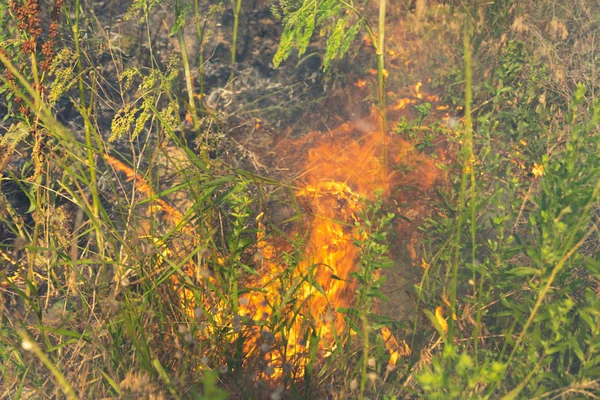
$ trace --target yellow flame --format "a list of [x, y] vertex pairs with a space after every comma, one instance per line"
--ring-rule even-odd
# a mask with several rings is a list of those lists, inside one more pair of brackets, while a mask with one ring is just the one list
[[421, 93], [420, 94], [420, 89], [422, 85], [422, 84], [421, 80], [414, 85], [410, 87], [410, 92], [412, 96], [418, 99], [422, 99], [423, 97]]
[[[358, 282], [350, 275], [356, 270], [359, 250], [354, 243], [359, 238], [355, 226], [363, 204], [362, 198], [372, 198], [377, 188], [388, 192], [402, 181], [424, 189], [431, 187], [440, 173], [433, 160], [413, 150], [413, 145], [396, 137], [387, 137], [387, 159], [393, 164], [402, 161], [416, 166], [410, 178], [401, 176], [395, 171], [384, 171], [381, 134], [376, 117], [342, 125], [325, 135], [313, 131], [300, 142], [283, 143], [288, 147], [297, 148], [309, 144], [304, 172], [295, 184], [300, 187], [296, 193], [298, 200], [309, 212], [310, 226], [303, 260], [296, 266], [293, 275], [299, 278], [304, 277], [293, 294], [280, 285], [278, 278], [287, 267], [278, 260], [276, 248], [266, 240], [263, 232], [257, 235], [261, 256], [260, 278], [250, 285], [262, 289], [245, 294], [240, 302], [240, 315], [249, 318], [257, 325], [264, 324], [277, 312], [295, 313], [296, 317], [274, 334], [276, 338], [286, 342], [286, 348], [269, 350], [269, 362], [276, 366], [273, 378], [281, 375], [282, 368], [276, 360], [295, 360], [297, 365], [305, 361], [310, 342], [309, 329], [319, 337], [318, 348], [321, 357], [329, 356], [335, 347], [336, 336], [348, 329], [343, 315], [335, 310], [352, 307]], [[406, 343], [393, 337], [386, 327], [381, 332], [390, 354], [390, 366], [394, 366], [399, 358], [410, 354], [410, 349]], [[251, 339], [247, 346], [256, 348]], [[279, 319], [287, 316], [278, 314]]]
[[[253, 259], [258, 274], [247, 283], [248, 290], [239, 296], [238, 314], [232, 318], [218, 298], [204, 307], [213, 311], [212, 320], [203, 333], [206, 338], [216, 334], [217, 327], [232, 326], [231, 338], [241, 333], [241, 322], [244, 318], [244, 354], [260, 355], [274, 369], [263, 376], [273, 379], [280, 377], [287, 361], [299, 367], [308, 360], [310, 341], [317, 337], [319, 356], [324, 358], [336, 348], [336, 337], [348, 329], [344, 316], [337, 309], [352, 307], [358, 282], [351, 275], [356, 271], [359, 251], [354, 242], [360, 238], [356, 227], [364, 200], [372, 198], [376, 190], [384, 190], [388, 196], [402, 184], [425, 190], [431, 188], [441, 172], [435, 165], [436, 159], [414, 150], [414, 145], [395, 136], [385, 135], [386, 152], [384, 157], [382, 144], [384, 135], [379, 129], [380, 124], [377, 115], [363, 120], [343, 124], [326, 135], [314, 131], [299, 141], [283, 143], [291, 148], [308, 147], [303, 174], [296, 180], [298, 202], [307, 210], [308, 235], [305, 240], [305, 252], [302, 260], [293, 266], [281, 262], [281, 253], [272, 239], [267, 237], [262, 213], [257, 216], [257, 242]], [[395, 338], [386, 327], [380, 332], [390, 354], [389, 365], [393, 367], [400, 357], [409, 356], [411, 350], [404, 340]], [[193, 317], [196, 299], [192, 291], [186, 289], [175, 273], [171, 281], [189, 315]], [[155, 194], [151, 187], [130, 169], [119, 162], [108, 158], [111, 165], [127, 174], [130, 179], [135, 179], [149, 197], [154, 198]], [[414, 99], [402, 98], [394, 108], [400, 109], [424, 97], [420, 90], [423, 83], [419, 82], [409, 89]], [[162, 200], [154, 200], [174, 224], [181, 224], [182, 214]], [[274, 322], [278, 321], [272, 334], [274, 344], [282, 342], [286, 346], [261, 346], [261, 333]], [[384, 158], [389, 165], [411, 165], [409, 173], [385, 167]], [[190, 265], [185, 267], [185, 273], [191, 277], [202, 267]], [[409, 247], [414, 263], [418, 262], [413, 240]], [[203, 274], [213, 286], [218, 286], [217, 278]], [[280, 277], [291, 274], [291, 282], [284, 283]], [[217, 258], [216, 262], [224, 264], [224, 260]]]
[[443, 310], [442, 306], [438, 306], [435, 311], [435, 315], [437, 321], [441, 327], [444, 333], [447, 333], [448, 329], [448, 324], [444, 316], [443, 315]]
[[397, 103], [392, 108], [393, 110], [397, 110], [404, 109], [405, 107], [413, 102], [411, 99], [407, 98], [402, 98], [397, 101]]

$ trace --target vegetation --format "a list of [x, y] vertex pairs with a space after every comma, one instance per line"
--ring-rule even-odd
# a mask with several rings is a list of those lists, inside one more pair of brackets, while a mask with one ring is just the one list
[[[242, 98], [244, 84], [268, 82], [251, 76], [240, 64], [262, 65], [260, 52], [245, 51], [257, 30], [249, 3], [236, 0], [226, 4], [180, 0], [137, 0], [108, 12], [76, 0], [55, 0], [47, 10], [36, 0], [0, 2], [0, 332], [1, 398], [122, 398], [126, 399], [327, 398], [594, 398], [600, 395], [600, 277], [598, 211], [600, 196], [600, 115], [597, 38], [600, 9], [596, 1], [567, 0], [465, 2], [461, 1], [352, 2], [329, 0], [254, 2], [278, 19], [278, 47], [268, 56], [278, 71], [301, 70], [310, 58], [321, 60], [313, 83], [322, 87], [359, 86], [347, 76], [367, 77], [373, 69], [372, 93], [364, 96], [376, 106], [382, 130], [352, 121], [359, 131], [376, 131], [383, 149], [376, 180], [386, 190], [357, 194], [350, 181], [328, 176], [322, 165], [307, 164], [290, 175], [278, 175], [244, 144], [235, 133], [238, 126], [249, 126], [248, 137], [263, 140], [273, 132], [263, 125], [265, 116], [291, 111], [265, 103], [264, 98], [296, 90], [307, 82], [277, 83], [271, 92], [249, 100]], [[385, 279], [392, 269], [420, 269], [417, 283], [407, 289], [414, 304], [410, 314], [382, 311], [400, 291]], [[342, 124], [324, 143], [335, 165], [347, 167], [340, 151], [361, 146], [370, 139], [351, 139]], [[429, 164], [440, 176], [434, 187], [393, 180]], [[387, 100], [393, 92], [426, 79], [439, 96], [422, 96], [417, 85], [398, 106]], [[117, 15], [127, 22], [118, 33], [103, 24]], [[303, 151], [317, 139], [304, 131], [305, 140], [288, 141]], [[406, 212], [421, 197], [418, 217]], [[413, 262], [397, 260], [407, 247]], [[339, 272], [337, 265], [353, 264], [352, 271]], [[335, 93], [322, 90], [316, 104]], [[261, 30], [274, 21], [261, 15]], [[237, 114], [226, 108], [227, 103], [240, 104]], [[323, 154], [311, 146], [305, 158]], [[302, 179], [315, 169], [319, 180]], [[352, 155], [349, 163], [371, 165]], [[410, 195], [400, 198], [398, 186]]]

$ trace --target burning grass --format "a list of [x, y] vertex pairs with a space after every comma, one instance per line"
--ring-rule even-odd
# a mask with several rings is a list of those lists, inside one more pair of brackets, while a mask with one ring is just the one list
[[[243, 63], [266, 66], [261, 53], [274, 44], [259, 34], [261, 46], [238, 58], [233, 44], [230, 70], [213, 63], [223, 48], [206, 60], [200, 54], [197, 78], [185, 49], [208, 47], [217, 6], [194, 10], [197, 46], [186, 46], [185, 17], [143, 32], [142, 37], [177, 37], [181, 60], [151, 43], [118, 49], [119, 36], [107, 31], [102, 57], [108, 65], [94, 65], [93, 33], [82, 19], [82, 4], [58, 1], [47, 16], [37, 3], [17, 0], [0, 6], [1, 104], [10, 125], [0, 140], [0, 281], [2, 317], [0, 324], [0, 397], [167, 398], [285, 398], [424, 397], [428, 398], [517, 397], [595, 396], [598, 391], [598, 258], [597, 205], [600, 198], [599, 118], [593, 67], [597, 5], [544, 0], [544, 8], [511, 1], [457, 6], [418, 1], [414, 15], [395, 3], [388, 11], [404, 23], [386, 27], [387, 36], [377, 44], [378, 70], [369, 70], [376, 31], [369, 12], [334, 1], [296, 15], [334, 23], [327, 44], [325, 63], [335, 70], [338, 57], [345, 53], [362, 68], [356, 81], [339, 90], [349, 103], [387, 102], [387, 133], [382, 133], [378, 110], [369, 117], [334, 118], [296, 139], [273, 140], [267, 133], [280, 130], [269, 115], [290, 111], [276, 99], [292, 97], [305, 110], [304, 98], [297, 90], [309, 81], [324, 92], [326, 84], [308, 67], [320, 49], [300, 61], [306, 79], [285, 87], [271, 71], [235, 68]], [[252, 140], [222, 134], [219, 119], [236, 116], [253, 116], [244, 122], [248, 135], [270, 145], [257, 152], [244, 147]], [[60, 50], [59, 13], [67, 7], [74, 50]], [[128, 52], [149, 51], [150, 66], [126, 69]], [[351, 43], [360, 27], [368, 28], [366, 46], [353, 54]], [[74, 106], [68, 130], [56, 120], [65, 102]], [[444, 104], [427, 88], [441, 84], [454, 107]], [[414, 311], [409, 317], [397, 310], [401, 290]], [[282, 183], [256, 173], [288, 170]], [[401, 287], [393, 277], [406, 271], [414, 278]], [[188, 97], [184, 109], [178, 82], [185, 82]], [[218, 87], [221, 72], [237, 79]], [[432, 64], [439, 75], [432, 80], [423, 77]], [[471, 47], [478, 49], [475, 69], [470, 64]], [[240, 170], [243, 156], [256, 171]], [[262, 88], [246, 99], [243, 93], [254, 85]], [[273, 25], [269, 18], [248, 27]], [[556, 14], [546, 20], [542, 14], [549, 8]], [[333, 114], [325, 102], [320, 114]], [[307, 19], [302, 34], [314, 27]], [[236, 7], [233, 20], [244, 19]], [[143, 10], [134, 5], [127, 16]], [[327, 85], [337, 87], [335, 76]]]
[[[295, 225], [289, 236], [302, 237], [302, 255], [291, 261], [284, 251], [290, 245], [278, 246], [281, 240], [266, 234], [267, 228], [263, 213], [255, 217], [256, 229], [254, 244], [242, 250], [238, 256], [222, 252], [203, 257], [199, 263], [182, 265], [186, 275], [172, 274], [170, 280], [188, 317], [201, 323], [196, 337], [204, 346], [205, 355], [214, 362], [231, 364], [231, 357], [243, 357], [236, 368], [251, 370], [259, 364], [259, 371], [255, 371], [255, 379], [263, 379], [273, 383], [300, 378], [315, 365], [320, 365], [336, 351], [347, 349], [349, 336], [368, 334], [381, 296], [375, 296], [385, 280], [385, 271], [379, 266], [367, 265], [371, 246], [380, 246], [379, 256], [388, 257], [387, 245], [375, 236], [381, 233], [365, 217], [365, 205], [377, 200], [376, 193], [390, 205], [406, 202], [407, 198], [402, 196], [408, 186], [419, 192], [427, 192], [445, 176], [432, 156], [415, 150], [414, 143], [388, 134], [384, 156], [383, 135], [379, 128], [380, 123], [375, 112], [373, 117], [351, 123], [345, 123], [328, 133], [312, 132], [298, 141], [284, 141], [278, 146], [306, 151], [303, 172], [294, 180], [296, 200], [305, 212], [301, 222]], [[411, 351], [404, 338], [394, 337], [389, 328], [380, 324], [376, 328], [387, 351], [387, 371], [393, 371], [399, 358], [409, 356]], [[179, 240], [166, 242], [154, 237], [163, 263], [186, 257]], [[113, 157], [106, 156], [108, 163], [128, 177], [150, 198], [156, 197], [145, 180]], [[175, 229], [182, 224], [182, 214], [162, 199], [156, 199], [167, 220]], [[249, 253], [254, 254], [248, 266], [254, 270], [249, 274], [237, 275], [232, 281], [225, 270], [231, 268]], [[217, 351], [221, 356], [214, 357], [215, 346], [224, 345], [239, 349], [235, 353]], [[201, 293], [185, 283], [191, 280], [201, 284]], [[393, 227], [398, 230], [407, 228], [398, 217]], [[365, 310], [364, 293], [373, 298]], [[359, 359], [367, 360], [369, 353], [349, 362], [359, 364]], [[415, 90], [415, 99], [419, 99], [419, 83]], [[414, 212], [425, 212], [414, 203]], [[193, 236], [194, 228], [187, 226], [186, 231]], [[228, 291], [227, 299], [221, 296]], [[241, 215], [238, 209], [234, 215]]]
[[[308, 364], [328, 357], [337, 349], [346, 345], [343, 338], [358, 333], [350, 329], [349, 323], [361, 325], [357, 317], [357, 297], [361, 284], [361, 258], [366, 249], [360, 245], [375, 240], [369, 236], [371, 229], [358, 229], [364, 222], [364, 207], [367, 202], [373, 202], [378, 192], [388, 199], [388, 203], [402, 201], [398, 194], [403, 186], [409, 185], [428, 192], [443, 177], [443, 173], [435, 164], [433, 158], [417, 151], [412, 143], [396, 137], [388, 136], [386, 154], [390, 167], [387, 171], [383, 163], [382, 135], [377, 117], [346, 124], [326, 133], [312, 132], [299, 141], [279, 144], [288, 148], [306, 150], [304, 171], [295, 181], [297, 200], [305, 211], [304, 222], [295, 226], [293, 235], [304, 236], [302, 256], [294, 262], [286, 262], [281, 249], [277, 248], [272, 237], [265, 236], [265, 225], [262, 221], [263, 213], [258, 218], [254, 263], [257, 275], [246, 278], [245, 289], [238, 288], [239, 298], [230, 321], [218, 314], [213, 317], [230, 328], [233, 334], [229, 340], [242, 342], [243, 358], [262, 358], [267, 364], [259, 376], [276, 382], [286, 372], [297, 379], [303, 375]], [[393, 369], [399, 357], [410, 356], [410, 349], [403, 338], [394, 338], [387, 327], [379, 328], [389, 353], [388, 368]], [[186, 308], [192, 309], [197, 306], [189, 293], [184, 296]], [[379, 280], [385, 272], [375, 268], [367, 279]], [[214, 326], [199, 335], [208, 337], [214, 334]], [[212, 310], [226, 310], [225, 304], [213, 304]], [[215, 286], [223, 279], [213, 275], [210, 279]], [[395, 169], [401, 162], [405, 167], [403, 171]]]
[[[109, 249], [121, 249], [122, 259], [114, 254], [110, 294], [105, 300], [111, 311], [93, 316], [111, 328], [111, 318], [118, 317], [128, 321], [126, 332], [136, 338], [129, 345], [144, 358], [144, 363], [160, 371], [166, 367], [176, 371], [183, 368], [189, 375], [184, 380], [193, 380], [194, 374], [203, 373], [205, 382], [218, 374], [224, 383], [244, 373], [247, 387], [237, 389], [240, 395], [259, 392], [261, 385], [295, 391], [314, 390], [300, 387], [301, 380], [314, 379], [314, 375], [340, 356], [359, 370], [348, 377], [334, 376], [335, 381], [358, 376], [362, 392], [368, 380], [373, 388], [385, 382], [400, 360], [410, 356], [411, 350], [404, 337], [396, 336], [388, 320], [377, 317], [377, 303], [385, 297], [380, 290], [385, 280], [383, 268], [391, 265], [384, 231], [406, 229], [405, 220], [388, 213], [384, 223], [378, 224], [382, 198], [386, 208], [396, 212], [412, 212], [413, 219], [424, 213], [423, 205], [405, 193], [425, 193], [446, 177], [434, 158], [445, 153], [441, 146], [427, 152], [419, 151], [411, 141], [397, 133], [384, 136], [379, 127], [381, 123], [374, 112], [372, 117], [342, 124], [329, 132], [311, 132], [298, 141], [284, 140], [279, 146], [293, 151], [304, 150], [302, 171], [293, 181], [295, 201], [303, 212], [301, 218], [287, 233], [290, 240], [270, 233], [265, 213], [257, 213], [249, 196], [258, 180], [241, 175], [212, 176], [210, 171], [199, 169], [194, 178], [175, 189], [159, 192], [151, 184], [152, 169], [144, 173], [108, 153], [101, 156], [118, 183], [107, 198], [119, 205], [122, 190], [128, 186], [132, 192], [126, 194], [128, 213], [123, 226], [107, 225]], [[169, 154], [177, 170], [190, 172], [202, 162], [188, 152], [184, 158]], [[146, 335], [159, 338], [165, 348], [175, 355], [174, 359], [149, 353]], [[136, 298], [149, 306], [154, 301], [170, 303], [159, 314], [137, 315], [144, 307], [127, 300]], [[31, 278], [22, 278], [3, 285], [19, 292], [20, 284], [37, 285]], [[409, 90], [409, 103], [418, 104], [422, 98], [419, 84]], [[215, 226], [224, 225], [220, 237], [227, 245], [215, 247]], [[372, 378], [375, 370], [387, 371], [376, 386]], [[386, 353], [375, 362], [370, 354], [375, 351]], [[126, 378], [120, 386], [124, 393], [131, 388]], [[197, 214], [199, 210], [215, 209], [215, 214]], [[179, 329], [172, 328], [171, 320], [179, 321]], [[376, 212], [368, 204], [379, 203]], [[440, 145], [447, 140], [440, 134]], [[136, 253], [133, 248], [145, 249]]]

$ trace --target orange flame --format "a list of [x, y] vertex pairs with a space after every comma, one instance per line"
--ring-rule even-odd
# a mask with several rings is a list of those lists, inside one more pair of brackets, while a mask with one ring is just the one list
[[[387, 197], [403, 195], [398, 190], [401, 184], [426, 190], [436, 182], [440, 174], [434, 159], [413, 150], [413, 144], [396, 136], [385, 135], [386, 153], [384, 157], [383, 148], [384, 134], [378, 129], [381, 125], [377, 116], [341, 125], [328, 133], [312, 132], [300, 141], [285, 141], [279, 144], [298, 150], [308, 148], [302, 175], [297, 178], [297, 199], [307, 209], [308, 231], [303, 259], [291, 266], [281, 261], [281, 254], [266, 236], [261, 214], [257, 219], [259, 227], [257, 235], [257, 277], [248, 283], [247, 288], [256, 288], [240, 295], [238, 309], [233, 321], [225, 321], [227, 314], [213, 316], [220, 326], [232, 325], [234, 332], [240, 332], [240, 319], [245, 320], [249, 335], [245, 335], [244, 353], [261, 355], [274, 368], [265, 376], [274, 379], [282, 374], [286, 364], [301, 366], [308, 361], [309, 346], [316, 345], [321, 357], [331, 354], [336, 345], [336, 337], [348, 329], [344, 316], [338, 309], [352, 307], [358, 283], [351, 274], [357, 270], [360, 251], [354, 243], [360, 238], [356, 227], [364, 199], [372, 199], [376, 190], [383, 190]], [[394, 367], [398, 359], [410, 355], [410, 349], [404, 340], [395, 338], [386, 327], [380, 332], [390, 354], [389, 367]], [[108, 157], [109, 164], [140, 184], [148, 197], [156, 197], [155, 193], [146, 182], [117, 160]], [[404, 98], [391, 108], [398, 110], [423, 98], [420, 82], [409, 89], [413, 99]], [[173, 279], [184, 306], [193, 317], [194, 295]], [[155, 201], [175, 224], [181, 223], [182, 214], [160, 199]], [[283, 343], [281, 347], [260, 345], [260, 336], [265, 336], [266, 326], [271, 326], [271, 343]], [[384, 158], [388, 165], [410, 165], [410, 168], [385, 168]], [[215, 333], [208, 325], [202, 336], [208, 337]], [[215, 303], [212, 308], [217, 315], [224, 308]], [[291, 278], [285, 282], [280, 278], [287, 273]], [[417, 260], [416, 251], [412, 258]], [[214, 284], [214, 278], [208, 278]]]
[[[280, 376], [283, 360], [294, 360], [298, 366], [305, 362], [312, 331], [319, 341], [318, 346], [321, 356], [327, 356], [335, 346], [335, 336], [347, 329], [343, 314], [338, 309], [352, 307], [358, 282], [350, 275], [357, 270], [358, 249], [354, 242], [359, 238], [354, 224], [359, 221], [363, 198], [372, 199], [376, 190], [383, 190], [388, 194], [401, 183], [427, 189], [433, 185], [440, 173], [433, 160], [412, 151], [412, 144], [392, 136], [385, 138], [388, 144], [386, 157], [392, 165], [404, 160], [414, 165], [411, 174], [403, 175], [398, 171], [384, 171], [382, 147], [383, 134], [379, 131], [377, 117], [342, 125], [327, 134], [312, 132], [300, 142], [282, 143], [296, 150], [309, 145], [305, 162], [304, 172], [298, 179], [297, 199], [306, 207], [311, 218], [304, 258], [294, 270], [294, 275], [299, 281], [294, 294], [282, 287], [277, 278], [287, 266], [277, 261], [275, 248], [264, 240], [260, 246], [264, 257], [259, 280], [253, 286], [263, 288], [261, 292], [247, 293], [241, 302], [240, 315], [249, 318], [258, 326], [280, 312], [280, 306], [289, 303], [295, 304], [288, 311], [295, 314], [296, 318], [274, 336], [286, 343], [286, 347], [280, 350], [272, 349], [269, 361], [276, 365], [274, 377]], [[393, 368], [399, 357], [410, 355], [410, 349], [406, 343], [393, 337], [386, 327], [381, 332], [390, 354], [389, 366]], [[259, 233], [259, 241], [265, 234]]]
[[413, 97], [420, 99], [424, 98], [423, 97], [420, 91], [421, 85], [422, 87], [422, 82], [420, 81], [415, 84], [415, 85], [410, 87], [410, 92]]

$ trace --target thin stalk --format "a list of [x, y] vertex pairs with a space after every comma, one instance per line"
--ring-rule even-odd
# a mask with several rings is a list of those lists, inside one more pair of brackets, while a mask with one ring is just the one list
[[75, 5], [75, 21], [72, 27], [74, 37], [77, 60], [79, 93], [80, 97], [80, 104], [78, 108], [82, 115], [84, 122], [87, 157], [87, 162], [89, 167], [90, 179], [90, 187], [92, 198], [92, 212], [94, 219], [94, 225], [98, 248], [100, 255], [104, 253], [104, 237], [100, 227], [99, 220], [101, 205], [98, 190], [96, 170], [96, 166], [94, 158], [94, 150], [92, 144], [92, 140], [91, 136], [93, 127], [89, 118], [89, 109], [87, 108], [85, 96], [85, 88], [83, 78], [83, 68], [79, 26], [81, 9], [80, 0], [76, 0]]
[[[366, 21], [364, 26], [376, 52], [378, 67], [378, 93], [379, 107], [382, 120], [382, 130], [385, 134], [387, 128], [386, 97], [385, 88], [385, 28], [386, 6], [386, 0], [379, 0], [379, 24], [378, 35], [376, 36], [368, 21], [363, 16], [354, 6], [354, 5], [343, 0], [339, 1], [344, 5], [360, 19]], [[386, 138], [384, 136], [384, 151]], [[385, 150], [384, 152], [384, 167], [385, 165]]]
[[[465, 63], [465, 138], [466, 154], [468, 158], [468, 167], [470, 171], [470, 190], [471, 212], [471, 261], [473, 267], [476, 263], [476, 183], [475, 174], [475, 159], [473, 147], [472, 103], [472, 71], [471, 60], [470, 37], [470, 31], [468, 23], [463, 32], [463, 39]], [[480, 332], [480, 323], [482, 311], [480, 306], [477, 313], [477, 321], [473, 338], [474, 344], [475, 359], [477, 359], [478, 351], [478, 339]], [[475, 291], [477, 287], [477, 277], [474, 267], [473, 269], [473, 287]], [[477, 296], [481, 296], [483, 279], [483, 274], [481, 274], [481, 281]]]
[[144, 1], [144, 16], [146, 23], [146, 32], [148, 43], [148, 49], [150, 57], [151, 61], [150, 59], [153, 68], [158, 65], [154, 57], [153, 51], [152, 40], [150, 29], [150, 27], [148, 23], [149, 17], [149, 6], [147, 1]]
[[195, 21], [196, 31], [198, 39], [199, 53], [198, 77], [199, 95], [202, 99], [204, 95], [204, 82], [203, 78], [204, 56], [203, 57], [204, 49], [204, 27], [202, 27], [200, 21], [199, 4], [198, 0], [194, 0], [194, 5]]
[[232, 0], [233, 10], [234, 14], [233, 33], [231, 55], [231, 67], [232, 69], [230, 79], [231, 80], [234, 78], [235, 74], [236, 57], [238, 32], [239, 20], [240, 11], [241, 11], [242, 0]]
[[59, 385], [63, 393], [68, 400], [76, 400], [78, 397], [66, 378], [56, 366], [52, 362], [46, 354], [42, 350], [34, 340], [30, 338], [28, 334], [23, 330], [17, 328], [17, 332], [21, 338], [22, 342], [22, 346], [25, 350], [33, 352], [46, 367], [54, 377]]
[[363, 327], [363, 356], [361, 368], [361, 372], [360, 393], [359, 397], [361, 400], [364, 399], [364, 391], [366, 386], [367, 378], [368, 377], [367, 372], [369, 353], [369, 339], [370, 327], [368, 321], [367, 314], [367, 310], [363, 309], [361, 312], [361, 319]]
[[535, 366], [518, 386], [512, 390], [507, 394], [500, 399], [502, 400], [511, 400], [516, 398], [519, 394], [527, 385], [533, 376], [535, 376], [546, 359], [546, 354], [543, 354], [539, 359], [539, 360]]
[[[32, 239], [27, 251], [28, 262], [27, 271], [27, 276], [28, 280], [33, 281], [34, 277], [34, 266], [37, 255], [38, 241], [41, 221], [36, 218]], [[42, 98], [43, 93], [36, 57], [36, 52], [30, 52], [31, 73], [34, 81], [34, 88]], [[34, 193], [35, 203], [38, 210], [43, 213], [41, 198], [40, 185], [36, 185], [34, 188]], [[36, 134], [34, 139], [35, 141], [33, 152], [34, 152], [33, 157], [35, 158], [39, 157], [39, 154], [34, 154], [39, 151], [41, 138]], [[37, 116], [30, 127], [32, 131], [36, 132], [39, 118]], [[27, 40], [36, 40], [36, 36], [31, 36], [25, 32], [24, 34]], [[31, 289], [29, 285], [25, 289], [25, 293], [28, 298], [31, 294]], [[24, 1], [27, 6], [29, 1]], [[39, 108], [35, 110], [39, 112]]]
[[[38, 245], [37, 244], [40, 233], [40, 222], [36, 220], [34, 227], [34, 231], [32, 237], [31, 243], [27, 252], [28, 257], [27, 274], [27, 278], [30, 282], [34, 282], [34, 266], [36, 263]], [[36, 206], [39, 211], [42, 211], [40, 200], [40, 190], [39, 185], [36, 185], [35, 192], [35, 196]], [[31, 296], [31, 288], [28, 284], [25, 289], [25, 293], [28, 298], [32, 297]]]
[[457, 209], [457, 217], [455, 235], [455, 244], [454, 242], [455, 252], [451, 266], [450, 301], [451, 315], [449, 319], [448, 339], [448, 343], [452, 343], [454, 335], [454, 320], [453, 318], [456, 314], [456, 306], [458, 271], [458, 267], [460, 255], [462, 233], [461, 231], [465, 216], [463, 210], [466, 196], [467, 176], [468, 163], [464, 160]]
[[31, 59], [31, 63], [32, 73], [36, 87], [37, 90], [40, 90], [40, 81], [39, 74], [37, 66], [36, 55], [35, 53], [31, 53], [30, 57]]
[[[28, 260], [27, 277], [29, 281], [33, 282], [35, 273], [34, 268], [36, 264], [38, 245], [38, 241], [40, 234], [40, 230], [42, 226], [42, 218], [35, 218], [35, 224], [31, 242], [27, 252]], [[34, 190], [35, 208], [45, 217], [47, 217], [48, 211], [44, 206], [44, 202], [42, 198], [42, 186], [36, 182], [41, 182], [41, 172], [36, 165], [34, 175], [36, 183]], [[39, 117], [37, 114], [32, 125], [32, 130], [34, 132], [34, 143], [32, 151], [32, 156], [35, 165], [42, 162], [41, 148], [42, 144], [42, 139], [38, 132]], [[28, 297], [31, 295], [31, 289], [29, 285], [26, 286], [25, 292]], [[37, 108], [35, 113], [39, 112], [39, 108]], [[40, 92], [40, 98], [44, 93]], [[38, 83], [37, 87], [40, 87]]]
[[466, 199], [467, 183], [467, 176], [471, 176], [471, 200], [472, 204], [471, 213], [471, 232], [473, 248], [473, 260], [475, 255], [475, 225], [474, 215], [475, 211], [474, 164], [471, 108], [472, 104], [472, 83], [471, 60], [469, 34], [468, 28], [465, 26], [463, 39], [464, 43], [465, 69], [465, 122], [463, 156], [463, 165], [458, 204], [457, 209], [457, 219], [455, 235], [455, 252], [452, 265], [450, 288], [450, 302], [451, 314], [449, 320], [448, 343], [452, 345], [454, 336], [454, 317], [457, 311], [456, 301], [457, 293], [458, 268], [460, 255], [462, 232], [462, 227], [465, 217], [464, 208]]
[[[194, 97], [194, 86], [185, 41], [183, 34], [183, 27], [177, 31], [177, 37], [180, 49], [184, 71], [185, 80], [188, 97], [188, 106], [191, 116], [195, 133], [197, 134], [200, 129], [200, 124]], [[181, 11], [182, 13], [179, 1], [175, 1], [175, 11], [178, 18]]]
[[194, 130], [197, 132], [199, 131], [200, 127], [194, 96], [194, 87], [189, 61], [185, 44], [185, 40], [183, 34], [180, 30], [177, 34], [178, 41], [179, 43], [184, 71], [185, 78], [186, 88], [188, 95], [188, 102], [189, 110], [191, 114], [193, 123]]
[[382, 140], [383, 162], [383, 180], [384, 186], [387, 178], [387, 157], [386, 142], [387, 122], [386, 105], [385, 82], [385, 62], [384, 58], [385, 54], [385, 28], [386, 6], [386, 0], [379, 0], [379, 18], [378, 41], [378, 45], [376, 46], [378, 81], [379, 108], [382, 121]]

